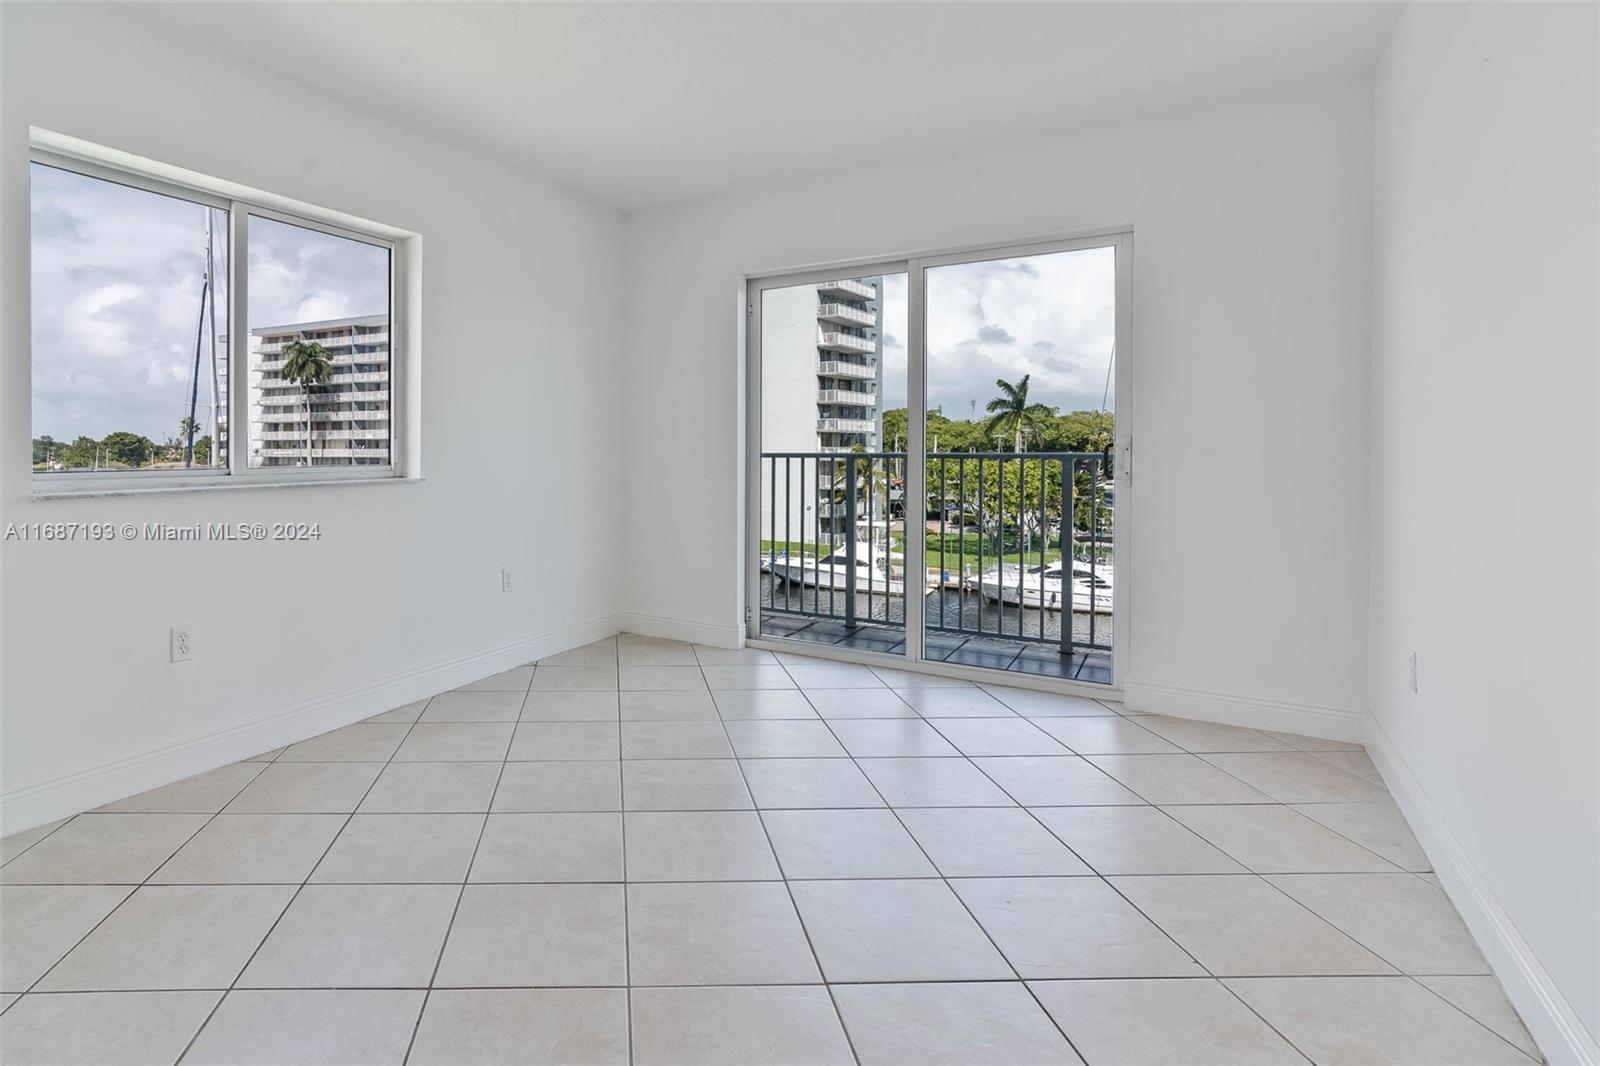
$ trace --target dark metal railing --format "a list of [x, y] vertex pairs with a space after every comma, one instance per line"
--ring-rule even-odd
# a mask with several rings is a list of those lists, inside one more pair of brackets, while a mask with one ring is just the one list
[[[905, 453], [864, 452], [763, 452], [764, 521], [761, 564], [770, 586], [764, 609], [767, 613], [840, 620], [852, 629], [863, 621], [903, 625], [905, 577], [894, 575], [892, 524], [903, 519]], [[867, 559], [861, 559], [861, 536], [866, 535]]]
[[907, 601], [923, 601], [926, 632], [1058, 646], [1062, 653], [1111, 649], [1114, 494], [1107, 454], [1082, 452], [929, 452], [920, 520], [924, 523], [927, 572], [920, 581], [905, 572], [903, 557], [907, 520], [906, 457], [905, 452], [763, 452], [762, 610], [771, 614], [840, 621], [849, 630], [863, 624], [903, 625]]

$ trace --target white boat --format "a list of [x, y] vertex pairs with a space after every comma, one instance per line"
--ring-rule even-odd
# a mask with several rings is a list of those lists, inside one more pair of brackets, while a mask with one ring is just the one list
[[[774, 558], [761, 556], [761, 569], [785, 580], [802, 586], [843, 591], [848, 587], [850, 564], [848, 545], [841, 545], [833, 552], [824, 556], [780, 554]], [[875, 593], [904, 594], [903, 557], [896, 553], [888, 553], [865, 542], [857, 542], [855, 549], [855, 585], [858, 594]]]
[[[1006, 605], [1060, 611], [1064, 605], [1062, 560], [1044, 566], [1008, 564], [986, 570], [982, 574], [965, 579], [965, 586], [989, 599]], [[1070, 572], [1072, 609], [1076, 613], [1113, 614], [1113, 572], [1111, 564], [1099, 561], [1092, 569], [1086, 560], [1072, 559]]]

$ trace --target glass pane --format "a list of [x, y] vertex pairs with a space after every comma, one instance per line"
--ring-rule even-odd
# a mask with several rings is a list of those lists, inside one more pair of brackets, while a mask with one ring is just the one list
[[228, 215], [227, 211], [34, 162], [30, 164], [33, 466], [36, 473], [225, 469], [227, 465]]
[[761, 520], [757, 549], [760, 567], [760, 631], [763, 635], [897, 653], [903, 652], [905, 636], [905, 521], [906, 275], [902, 273], [765, 289], [761, 305]]
[[253, 215], [248, 220], [248, 293], [250, 352], [251, 467], [383, 465], [391, 463], [390, 381], [391, 255], [389, 248]]
[[1112, 684], [1112, 630], [1114, 479], [1115, 248], [1104, 247], [934, 267], [926, 272], [927, 371], [927, 562], [932, 590], [926, 603], [926, 659]]

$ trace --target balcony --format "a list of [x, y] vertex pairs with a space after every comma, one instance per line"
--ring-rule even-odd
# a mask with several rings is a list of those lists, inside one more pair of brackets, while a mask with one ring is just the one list
[[[313, 338], [314, 342], [328, 349], [349, 347], [355, 344], [368, 345], [387, 345], [389, 338], [389, 332], [385, 331], [363, 334], [347, 334], [330, 338]], [[255, 350], [264, 355], [281, 352], [286, 341], [261, 342]]]
[[818, 419], [817, 427], [819, 432], [830, 433], [873, 433], [876, 429], [876, 421], [869, 419], [857, 419], [832, 417]]
[[[325, 458], [349, 460], [356, 459], [380, 464], [388, 460], [388, 448], [365, 448], [361, 449], [313, 447], [310, 454], [313, 459]], [[299, 446], [288, 445], [280, 446], [262, 446], [255, 449], [255, 454], [263, 458], [282, 458], [296, 460], [304, 459], [305, 453], [303, 439]]]
[[817, 315], [819, 321], [837, 324], [875, 327], [877, 323], [877, 316], [875, 312], [840, 303], [824, 303], [819, 305]]
[[[313, 422], [344, 421], [387, 422], [390, 418], [388, 411], [379, 411], [319, 408], [314, 405], [311, 416]], [[304, 412], [300, 405], [277, 404], [265, 402], [258, 404], [254, 422], [304, 421]]]
[[[390, 437], [387, 429], [329, 429], [312, 431], [312, 442], [335, 440], [386, 440]], [[298, 430], [261, 430], [253, 434], [255, 439], [266, 441], [298, 441], [303, 444], [306, 438], [305, 431]]]
[[818, 376], [842, 378], [856, 380], [877, 380], [877, 369], [871, 366], [832, 360], [826, 360], [818, 363], [817, 370]]
[[[330, 357], [331, 364], [336, 367], [364, 363], [387, 363], [390, 354], [385, 351], [335, 354]], [[286, 361], [280, 353], [263, 353], [251, 370], [258, 373], [264, 370], [280, 370]]]
[[[1101, 453], [929, 453], [926, 463], [926, 493], [916, 506], [905, 490], [906, 454], [821, 448], [816, 453], [765, 453], [761, 459], [760, 628], [761, 635], [895, 653], [904, 647], [907, 601], [926, 618], [924, 656], [930, 660], [1103, 683], [1112, 677], [1114, 491]], [[925, 573], [920, 582], [905, 571], [906, 536], [919, 522], [924, 529]], [[817, 494], [812, 506], [791, 487], [796, 464]], [[818, 474], [804, 473], [809, 458]]]
[[[389, 381], [389, 370], [364, 371], [340, 374], [335, 374], [327, 385], [320, 387], [325, 390], [338, 390], [341, 386], [368, 383], [384, 383]], [[299, 385], [279, 379], [259, 381], [258, 387], [270, 388], [274, 387], [293, 388], [298, 391]], [[258, 368], [258, 372], [262, 370], [279, 370], [278, 365], [269, 367]], [[379, 396], [385, 395], [380, 391], [372, 395]]]
[[876, 392], [857, 391], [830, 389], [818, 389], [817, 402], [821, 404], [831, 404], [869, 407], [876, 404]]
[[817, 292], [823, 297], [840, 297], [859, 300], [875, 300], [879, 296], [876, 287], [856, 280], [847, 279], [822, 282], [817, 285]]
[[841, 351], [862, 354], [875, 354], [878, 350], [878, 344], [876, 340], [841, 332], [819, 331], [817, 346], [822, 349]]

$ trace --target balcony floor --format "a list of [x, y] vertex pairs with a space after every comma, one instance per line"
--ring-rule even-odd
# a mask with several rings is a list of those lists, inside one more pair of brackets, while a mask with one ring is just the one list
[[[934, 633], [928, 635], [927, 660], [1106, 685], [1113, 684], [1111, 652], [1099, 651], [1075, 652], [1070, 658], [1046, 645], [991, 636], [976, 637]], [[766, 638], [801, 641], [865, 651], [904, 655], [905, 649], [904, 629], [896, 626], [858, 625], [853, 631], [837, 620], [811, 619], [763, 615], [761, 633]]]
[[723, 649], [621, 635], [2, 841], [0, 1040], [8, 1062], [838, 1062], [1426, 1062], [1530, 1065], [1537, 1054], [1360, 746], [1131, 712], [1119, 704], [760, 651]]

